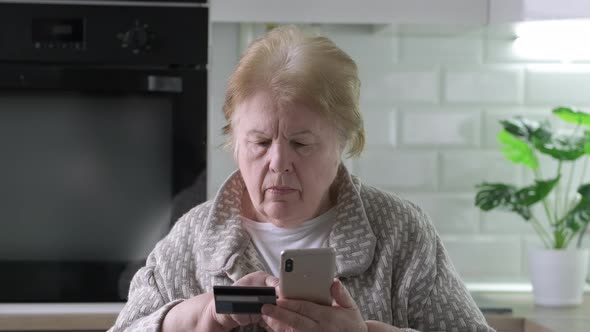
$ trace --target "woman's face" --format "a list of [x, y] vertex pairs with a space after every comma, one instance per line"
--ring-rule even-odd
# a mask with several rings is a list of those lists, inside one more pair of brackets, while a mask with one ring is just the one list
[[244, 216], [263, 222], [270, 222], [280, 227], [294, 227], [324, 212], [331, 206], [330, 197], [330, 187], [334, 180], [337, 172], [343, 147], [334, 126], [319, 114], [301, 105], [294, 105], [288, 108], [277, 110], [266, 93], [258, 93], [237, 106], [233, 121], [236, 149], [236, 159], [248, 192], [243, 198], [242, 204]]

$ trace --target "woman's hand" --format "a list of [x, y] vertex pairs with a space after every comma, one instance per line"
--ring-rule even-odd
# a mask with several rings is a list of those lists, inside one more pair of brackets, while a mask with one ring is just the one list
[[[212, 293], [208, 292], [194, 297], [182, 302], [171, 309], [165, 317], [161, 331], [188, 331], [192, 332], [197, 331], [223, 332], [231, 330], [233, 328], [259, 322], [262, 315], [240, 314], [217, 314], [215, 310], [215, 301]], [[239, 286], [264, 286], [277, 287], [279, 283], [278, 278], [259, 271], [246, 275], [233, 284]]]
[[[208, 311], [205, 316], [210, 316], [219, 325], [225, 328], [226, 331], [238, 326], [244, 326], [258, 323], [261, 319], [261, 314], [217, 314], [215, 311], [215, 304], [213, 299], [209, 304]], [[278, 287], [279, 283], [279, 279], [273, 276], [260, 271], [251, 273], [243, 277], [234, 283], [235, 286], [261, 286]], [[209, 324], [204, 326], [210, 326]]]
[[333, 299], [332, 306], [326, 306], [307, 301], [297, 300], [281, 299], [277, 300], [277, 306], [265, 304], [262, 308], [262, 318], [266, 326], [267, 330], [278, 332], [287, 331], [335, 331], [344, 332], [348, 331], [359, 332], [366, 332], [368, 329], [356, 304], [346, 289], [339, 280], [335, 280], [331, 287], [331, 292]]

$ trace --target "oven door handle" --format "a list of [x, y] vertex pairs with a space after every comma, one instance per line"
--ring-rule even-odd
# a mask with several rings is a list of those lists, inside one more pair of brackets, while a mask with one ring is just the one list
[[149, 75], [148, 75], [147, 78], [147, 90], [151, 92], [160, 92], [183, 93], [183, 82], [182, 77], [174, 76]]
[[79, 88], [87, 90], [126, 92], [165, 93], [181, 94], [183, 91], [183, 76], [186, 76], [181, 71], [167, 70], [162, 70], [161, 72], [146, 70], [122, 69], [103, 69], [97, 70], [93, 68], [91, 69], [72, 69], [64, 70], [62, 82], [69, 88]]
[[135, 92], [144, 93], [162, 93], [183, 94], [185, 79], [190, 79], [198, 70], [187, 69], [183, 70], [165, 69], [160, 70], [93, 67], [63, 67], [49, 65], [45, 66], [31, 65], [27, 66], [19, 65], [0, 65], [0, 88], [33, 89], [54, 89], [76, 91]]

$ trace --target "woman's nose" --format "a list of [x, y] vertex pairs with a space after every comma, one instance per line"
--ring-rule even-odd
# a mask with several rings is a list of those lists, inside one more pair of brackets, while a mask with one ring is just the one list
[[269, 154], [270, 158], [269, 166], [271, 170], [276, 173], [290, 172], [293, 168], [291, 154], [288, 144], [282, 143], [277, 143], [273, 142], [271, 146]]

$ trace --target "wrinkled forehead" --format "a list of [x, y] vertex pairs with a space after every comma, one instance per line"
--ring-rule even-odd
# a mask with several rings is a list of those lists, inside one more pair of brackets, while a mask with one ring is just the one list
[[243, 132], [253, 130], [276, 132], [278, 128], [282, 131], [293, 132], [301, 131], [305, 130], [315, 132], [319, 132], [332, 129], [328, 120], [318, 111], [314, 110], [304, 102], [279, 102], [267, 93], [261, 92], [245, 100], [237, 105], [234, 114], [232, 121], [234, 130]]

